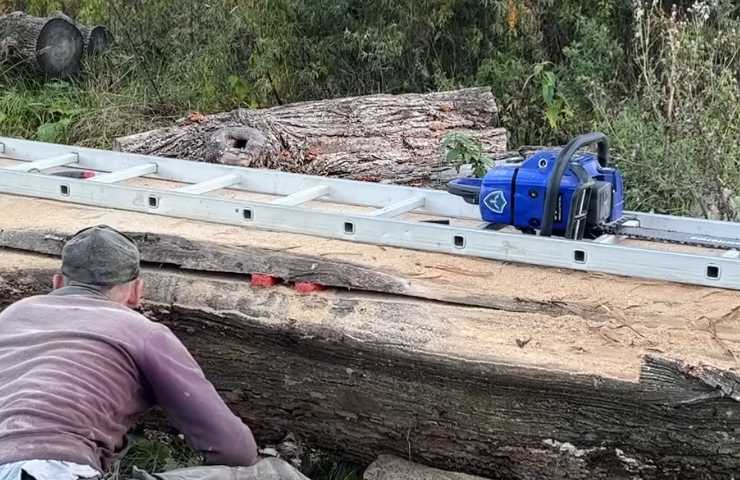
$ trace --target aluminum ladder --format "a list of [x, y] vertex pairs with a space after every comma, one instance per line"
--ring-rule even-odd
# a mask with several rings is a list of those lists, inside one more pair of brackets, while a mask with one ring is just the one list
[[[486, 229], [481, 223], [478, 208], [443, 191], [312, 176], [43, 143], [0, 137], [0, 159], [15, 160], [14, 164], [0, 168], [0, 193], [254, 228], [310, 235], [359, 242], [538, 265], [740, 290], [740, 259], [737, 251], [674, 251], [620, 243], [620, 238], [608, 236], [595, 240], [576, 241]], [[628, 212], [642, 227], [701, 235], [710, 235], [740, 240], [740, 224], [661, 215]], [[267, 201], [227, 199], [208, 194], [222, 189], [231, 189], [278, 197]], [[91, 170], [99, 173], [88, 180], [50, 175], [49, 170], [60, 167]], [[126, 185], [126, 181], [140, 178], [164, 180], [181, 184], [169, 189]], [[339, 208], [328, 210], [307, 204], [314, 201], [329, 202]], [[356, 206], [367, 208], [358, 214]]]

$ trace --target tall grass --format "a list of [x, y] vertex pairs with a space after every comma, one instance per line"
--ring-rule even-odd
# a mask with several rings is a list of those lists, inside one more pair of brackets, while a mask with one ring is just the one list
[[691, 8], [682, 11], [676, 7], [667, 13], [653, 2], [635, 1], [634, 68], [637, 76], [635, 93], [617, 102], [603, 92], [595, 98], [597, 125], [611, 135], [618, 157], [618, 164], [625, 173], [631, 195], [629, 204], [632, 208], [731, 220], [735, 220], [738, 214], [735, 199], [740, 189], [740, 24], [736, 17], [737, 9], [731, 1], [695, 2]]

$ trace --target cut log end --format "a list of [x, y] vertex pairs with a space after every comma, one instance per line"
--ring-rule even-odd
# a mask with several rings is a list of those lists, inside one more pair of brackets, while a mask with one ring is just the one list
[[52, 18], [43, 26], [36, 43], [37, 60], [42, 71], [53, 76], [65, 76], [74, 74], [79, 72], [81, 67], [81, 60], [84, 47], [84, 41], [82, 35], [77, 27], [62, 18]]
[[87, 46], [87, 55], [98, 55], [108, 50], [113, 43], [113, 36], [107, 28], [103, 26], [95, 26], [90, 31]]

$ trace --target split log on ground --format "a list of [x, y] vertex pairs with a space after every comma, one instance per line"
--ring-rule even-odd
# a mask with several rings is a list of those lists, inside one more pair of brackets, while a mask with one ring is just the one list
[[[616, 376], [592, 361], [615, 349], [622, 350], [622, 360], [635, 358], [627, 346], [603, 345], [603, 351], [564, 351], [545, 360], [530, 349], [502, 350], [500, 343], [518, 323], [534, 331], [548, 330], [551, 344], [562, 341], [558, 333], [577, 320], [438, 304], [384, 296], [336, 291], [301, 297], [288, 288], [252, 289], [240, 279], [146, 268], [143, 276], [148, 286], [146, 315], [171, 327], [187, 345], [231, 407], [251, 425], [261, 441], [279, 440], [288, 430], [296, 433], [310, 445], [340, 451], [365, 463], [384, 453], [393, 454], [432, 466], [499, 479], [676, 479], [730, 478], [740, 467], [740, 441], [735, 433], [740, 429], [739, 377], [730, 368], [663, 356], [645, 356], [634, 362], [632, 375]], [[3, 306], [25, 295], [45, 292], [59, 260], [0, 250], [0, 300]], [[666, 337], [657, 348], [665, 347], [674, 340]], [[736, 339], [740, 329], [736, 323], [732, 327]]]
[[291, 172], [395, 183], [440, 186], [457, 174], [445, 161], [441, 145], [443, 137], [450, 132], [467, 134], [481, 142], [485, 154], [494, 155], [506, 150], [506, 130], [498, 127], [498, 108], [489, 88], [474, 88], [439, 93], [398, 95], [377, 95], [299, 103], [260, 110], [243, 109], [204, 117], [189, 117], [179, 125], [116, 139], [114, 149], [123, 151], [250, 167], [278, 169]]
[[82, 53], [84, 48], [84, 39], [78, 28], [67, 20], [57, 17], [43, 18], [31, 16], [21, 12], [16, 12], [0, 17], [0, 54], [5, 53], [12, 61], [27, 62], [39, 71], [52, 76], [66, 76], [76, 73], [80, 70]]

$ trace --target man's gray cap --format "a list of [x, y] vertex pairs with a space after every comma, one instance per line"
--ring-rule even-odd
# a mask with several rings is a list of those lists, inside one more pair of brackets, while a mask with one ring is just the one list
[[64, 246], [62, 252], [62, 274], [72, 281], [89, 285], [109, 287], [126, 283], [137, 278], [140, 272], [140, 254], [134, 242], [128, 237], [114, 229], [105, 225], [99, 225], [82, 230], [74, 235]]

